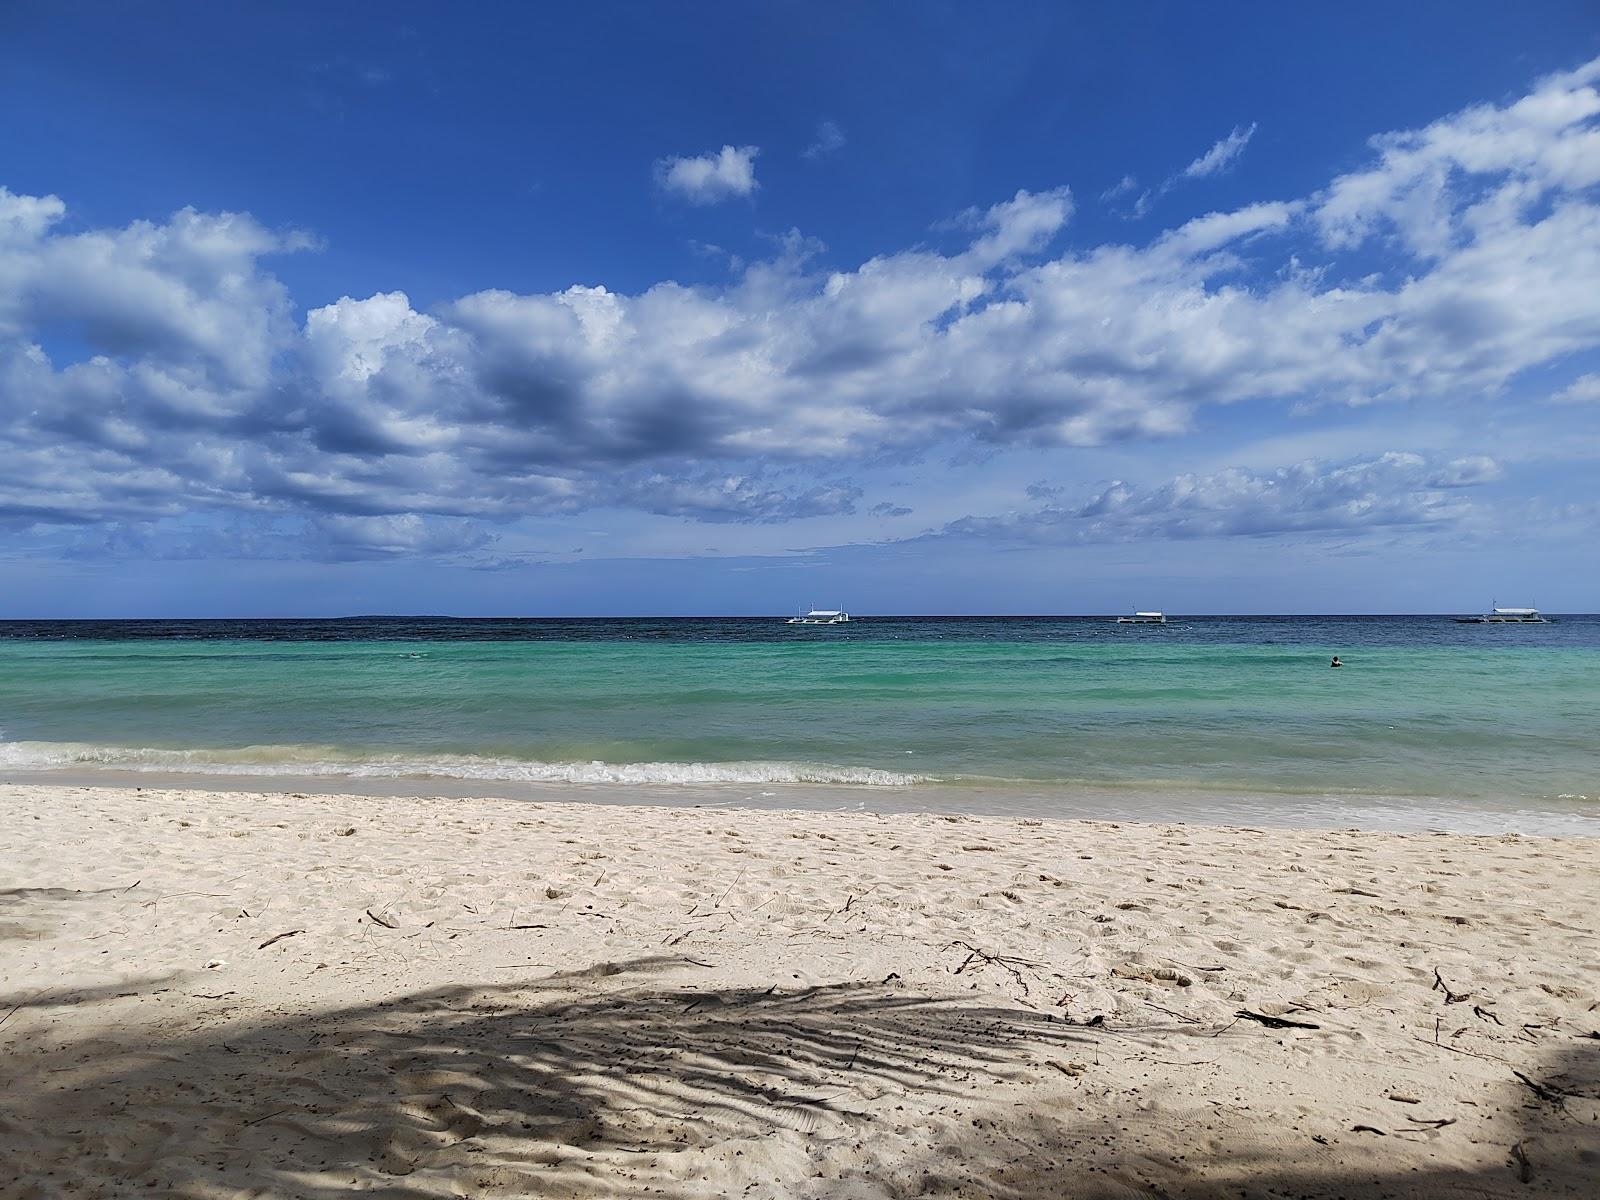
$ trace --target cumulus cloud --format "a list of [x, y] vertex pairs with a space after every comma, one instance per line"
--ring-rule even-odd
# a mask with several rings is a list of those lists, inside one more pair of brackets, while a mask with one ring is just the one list
[[692, 157], [668, 157], [656, 163], [656, 181], [663, 190], [695, 205], [708, 205], [732, 198], [752, 195], [758, 188], [753, 162], [760, 151], [757, 147], [724, 145], [720, 151]]
[[1412, 253], [1431, 259], [1511, 226], [1527, 223], [1531, 208], [1553, 197], [1572, 197], [1600, 183], [1600, 97], [1594, 85], [1600, 78], [1600, 58], [1575, 70], [1542, 79], [1530, 94], [1506, 106], [1477, 105], [1418, 130], [1386, 133], [1370, 139], [1376, 162], [1338, 178], [1318, 197], [1313, 216], [1325, 245], [1346, 249], [1381, 231], [1392, 232]]
[[[239, 214], [181, 211], [164, 221], [85, 231], [67, 224], [61, 200], [0, 192], [0, 520], [8, 528], [167, 520], [198, 512], [317, 522], [322, 546], [368, 544], [374, 553], [449, 553], [445, 522], [493, 523], [614, 505], [704, 521], [786, 521], [852, 512], [856, 464], [953, 446], [1062, 447], [1181, 435], [1212, 405], [1437, 403], [1494, 395], [1519, 375], [1600, 347], [1599, 62], [1538, 83], [1529, 96], [1374, 140], [1374, 162], [1311, 195], [1204, 215], [1139, 244], [1060, 246], [1074, 210], [1069, 190], [1027, 191], [960, 217], [953, 249], [906, 248], [838, 267], [797, 233], [716, 288], [664, 282], [632, 294], [589, 285], [536, 295], [490, 290], [423, 307], [399, 291], [343, 298], [300, 315], [267, 264], [311, 242]], [[1445, 512], [1489, 466], [1434, 464], [1397, 512]], [[1205, 485], [1250, 512], [1301, 482], [1238, 475]], [[1367, 257], [1344, 256], [1381, 238], [1397, 268], [1374, 276]], [[1398, 488], [1404, 471], [1392, 465], [1371, 468]]]
[[1207, 152], [1194, 160], [1180, 173], [1184, 179], [1196, 179], [1224, 173], [1236, 163], [1256, 131], [1257, 125], [1253, 122], [1248, 128], [1237, 127], [1228, 135], [1214, 144]]
[[[1337, 464], [1309, 460], [1266, 472], [1232, 468], [1204, 475], [1184, 474], [1151, 488], [1116, 480], [1078, 504], [1049, 503], [1033, 510], [994, 517], [968, 517], [949, 524], [935, 536], [980, 538], [1053, 544], [1345, 532], [1383, 527], [1440, 525], [1456, 522], [1471, 512], [1471, 505], [1455, 491], [1497, 479], [1499, 467], [1489, 458], [1469, 458], [1440, 463], [1414, 453], [1398, 451]], [[1031, 496], [1058, 489], [1030, 489]]]
[[842, 148], [846, 143], [846, 138], [841, 128], [834, 121], [823, 121], [818, 125], [814, 141], [801, 154], [807, 160], [817, 160]]

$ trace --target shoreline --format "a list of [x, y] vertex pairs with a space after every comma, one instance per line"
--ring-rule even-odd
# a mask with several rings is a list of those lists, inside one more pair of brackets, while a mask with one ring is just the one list
[[343, 797], [506, 800], [519, 802], [744, 809], [755, 811], [863, 812], [883, 814], [958, 814], [979, 817], [1132, 822], [1227, 827], [1263, 826], [1310, 830], [1356, 829], [1396, 833], [1451, 833], [1473, 836], [1600, 837], [1600, 803], [1588, 796], [1536, 802], [1352, 793], [1261, 792], [1225, 787], [998, 782], [987, 786], [933, 782], [891, 786], [785, 782], [616, 782], [586, 783], [445, 777], [181, 772], [100, 768], [0, 769], [0, 787], [29, 786], [275, 794], [301, 793]]
[[1600, 1152], [1600, 961], [1593, 839], [1259, 829], [959, 815], [453, 799], [0, 784], [10, 851], [0, 863], [0, 1131], [0, 1180], [0, 1196], [299, 1194], [372, 1189], [407, 1198], [466, 1194], [808, 1197], [1213, 1195], [1244, 1190], [1327, 1197], [1584, 1195]]

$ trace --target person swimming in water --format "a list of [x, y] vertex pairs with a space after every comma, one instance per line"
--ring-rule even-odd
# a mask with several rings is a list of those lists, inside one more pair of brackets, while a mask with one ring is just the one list
[[1341, 659], [1337, 656], [1333, 656], [1330, 667], [1335, 668], [1339, 668], [1343, 666]]

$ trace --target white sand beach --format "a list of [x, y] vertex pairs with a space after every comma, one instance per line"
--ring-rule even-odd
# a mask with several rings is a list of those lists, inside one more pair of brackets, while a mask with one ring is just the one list
[[47, 1197], [606, 1196], [761, 1197], [1594, 1196], [1600, 1171], [1600, 841], [1243, 829], [959, 817], [31, 786], [0, 786], [0, 1197]]

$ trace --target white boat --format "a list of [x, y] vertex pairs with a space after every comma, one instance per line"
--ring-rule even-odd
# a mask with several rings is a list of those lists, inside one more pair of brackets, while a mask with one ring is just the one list
[[1505, 607], [1494, 605], [1489, 612], [1481, 615], [1454, 618], [1459, 623], [1549, 623], [1548, 619], [1542, 616], [1536, 607]]
[[1130, 616], [1126, 615], [1117, 617], [1117, 623], [1130, 624], [1166, 624], [1166, 618], [1163, 612], [1157, 611], [1137, 611]]
[[851, 620], [847, 612], [840, 610], [828, 610], [812, 609], [807, 612], [787, 619], [786, 623], [801, 625], [831, 625], [847, 623]]

